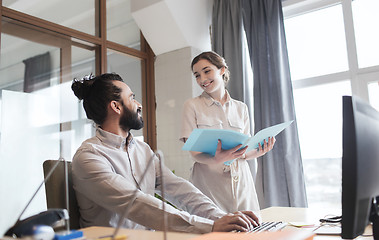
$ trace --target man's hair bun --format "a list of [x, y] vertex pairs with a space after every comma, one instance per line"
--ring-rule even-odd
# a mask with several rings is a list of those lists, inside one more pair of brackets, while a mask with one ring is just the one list
[[81, 100], [85, 99], [87, 97], [93, 83], [94, 76], [92, 74], [84, 76], [82, 79], [80, 79], [74, 78], [73, 81], [71, 88], [78, 99]]

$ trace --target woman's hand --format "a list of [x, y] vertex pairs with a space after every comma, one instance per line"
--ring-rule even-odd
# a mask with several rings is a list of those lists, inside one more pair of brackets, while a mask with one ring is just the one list
[[242, 157], [245, 153], [247, 149], [247, 146], [241, 149], [242, 144], [240, 144], [235, 147], [231, 149], [227, 150], [222, 149], [222, 147], [221, 140], [218, 140], [218, 142], [216, 152], [214, 158], [216, 163], [221, 163]]
[[269, 137], [268, 141], [264, 140], [263, 147], [259, 142], [258, 146], [259, 145], [258, 149], [253, 150], [247, 153], [246, 154], [245, 159], [253, 159], [264, 155], [268, 152], [272, 150], [276, 141], [275, 137]]

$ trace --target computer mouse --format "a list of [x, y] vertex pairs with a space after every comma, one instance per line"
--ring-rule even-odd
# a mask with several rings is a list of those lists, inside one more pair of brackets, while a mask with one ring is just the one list
[[45, 225], [37, 225], [33, 227], [32, 238], [35, 240], [51, 240], [54, 238], [55, 234], [54, 230], [51, 226]]

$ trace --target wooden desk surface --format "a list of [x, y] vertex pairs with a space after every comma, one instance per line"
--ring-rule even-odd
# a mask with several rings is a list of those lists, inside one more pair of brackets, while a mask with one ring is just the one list
[[[292, 223], [299, 222], [309, 224], [320, 225], [319, 219], [331, 214], [336, 215], [341, 215], [341, 210], [321, 209], [301, 208], [279, 207], [271, 207], [261, 210], [261, 215], [262, 221], [280, 221]], [[130, 229], [120, 229], [118, 236], [119, 235], [126, 235], [128, 240], [163, 239], [163, 232], [159, 231], [134, 230]], [[113, 234], [115, 228], [107, 227], [91, 227], [87, 228], [81, 229], [84, 233], [85, 239], [97, 239], [100, 237], [107, 236]], [[167, 232], [167, 240], [178, 240], [176, 239], [185, 240], [195, 238], [198, 234]], [[313, 240], [332, 240], [341, 239], [341, 237], [337, 235], [316, 235]], [[291, 226], [285, 228], [296, 229], [303, 231], [311, 231], [315, 228], [301, 228], [301, 229]], [[371, 235], [372, 233], [371, 226], [366, 228], [365, 235]], [[368, 237], [361, 237], [355, 238], [361, 240], [373, 240], [372, 236]]]
[[[120, 229], [117, 235], [126, 235], [128, 240], [146, 240], [163, 239], [163, 232], [159, 231], [136, 230], [130, 229]], [[103, 237], [112, 235], [114, 232], [114, 228], [108, 227], [89, 227], [81, 229], [84, 235], [87, 240], [96, 239]], [[167, 240], [185, 240], [195, 238], [198, 234], [181, 233], [171, 232], [167, 232]]]
[[[262, 221], [281, 221], [291, 223], [300, 223], [313, 224], [318, 227], [320, 223], [319, 219], [324, 217], [332, 215], [339, 216], [341, 215], [341, 210], [331, 209], [325, 209], [303, 208], [279, 207], [272, 207], [261, 210]], [[317, 235], [313, 238], [316, 240], [331, 240], [342, 239], [339, 235]], [[371, 225], [366, 228], [364, 235], [372, 235], [372, 230]], [[355, 238], [361, 240], [372, 240], [373, 238], [372, 236], [366, 237], [360, 237]], [[305, 230], [311, 231], [316, 228], [310, 228], [306, 229], [302, 228], [300, 229]], [[293, 226], [289, 226], [285, 228], [299, 229]]]
[[320, 209], [306, 208], [284, 207], [272, 207], [261, 210], [261, 216], [263, 221], [272, 221], [295, 222], [304, 222], [316, 224], [320, 224], [319, 219], [324, 217], [328, 215], [341, 215], [341, 210], [329, 209]]

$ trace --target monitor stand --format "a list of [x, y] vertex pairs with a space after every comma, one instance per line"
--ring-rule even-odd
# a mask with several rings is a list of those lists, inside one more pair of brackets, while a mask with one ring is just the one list
[[374, 196], [372, 203], [370, 212], [370, 216], [369, 220], [372, 222], [373, 238], [374, 239], [379, 239], [379, 205], [378, 207], [379, 201], [379, 196], [375, 197]]

